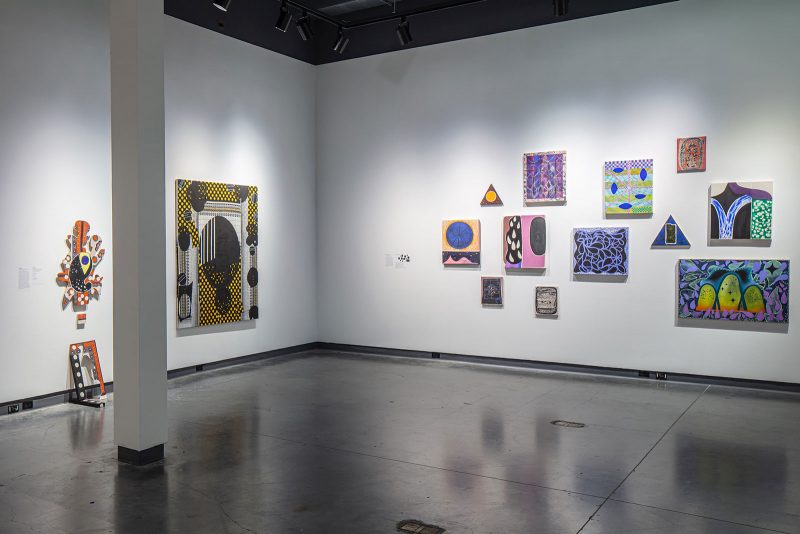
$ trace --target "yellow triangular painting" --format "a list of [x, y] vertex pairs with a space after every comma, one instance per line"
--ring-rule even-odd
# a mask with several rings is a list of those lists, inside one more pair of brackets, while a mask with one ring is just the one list
[[491, 183], [483, 197], [481, 202], [481, 206], [502, 206], [503, 203], [492, 184]]

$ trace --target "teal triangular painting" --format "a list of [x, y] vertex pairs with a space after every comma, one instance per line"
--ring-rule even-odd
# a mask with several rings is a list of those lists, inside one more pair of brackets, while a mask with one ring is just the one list
[[654, 248], [689, 248], [690, 244], [683, 232], [671, 215], [670, 216], [662, 227], [651, 246]]

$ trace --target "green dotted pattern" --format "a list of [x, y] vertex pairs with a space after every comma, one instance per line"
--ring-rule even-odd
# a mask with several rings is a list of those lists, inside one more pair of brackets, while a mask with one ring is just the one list
[[751, 233], [750, 238], [756, 240], [768, 240], [772, 238], [772, 200], [757, 200], [753, 199], [752, 204]]

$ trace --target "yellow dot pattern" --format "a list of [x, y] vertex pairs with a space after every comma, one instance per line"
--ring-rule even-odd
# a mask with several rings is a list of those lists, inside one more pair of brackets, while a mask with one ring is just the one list
[[220, 314], [215, 305], [215, 297], [216, 293], [202, 268], [198, 268], [199, 288], [198, 297], [199, 325], [206, 325], [237, 322], [241, 321], [243, 308], [241, 289], [241, 259], [234, 269], [232, 279], [228, 287], [231, 293], [231, 306], [226, 314]]
[[[221, 314], [217, 309], [215, 303], [216, 292], [203, 269], [199, 265], [197, 271], [198, 325], [205, 325], [236, 322], [241, 321], [243, 312], [242, 291], [242, 264], [240, 260], [234, 269], [228, 289], [231, 295], [231, 305], [226, 314]], [[239, 190], [246, 187], [248, 200], [247, 221], [257, 232], [258, 211], [257, 186], [238, 186], [208, 182], [199, 182], [201, 194], [210, 202], [225, 202], [240, 203]], [[201, 245], [199, 231], [192, 216], [187, 221], [184, 215], [188, 213], [194, 215], [188, 193], [192, 181], [178, 179], [176, 183], [176, 225], [177, 233], [186, 232], [191, 236], [191, 247], [197, 248]], [[180, 251], [178, 248], [178, 272], [182, 272], [180, 264]], [[242, 237], [243, 241], [247, 237], [246, 233]]]
[[186, 232], [191, 236], [191, 246], [195, 248], [199, 247], [199, 233], [192, 219], [186, 221], [183, 214], [192, 212], [191, 204], [188, 198], [188, 190], [192, 182], [187, 180], [176, 180], [176, 223], [177, 233]]
[[257, 221], [258, 219], [257, 214], [258, 210], [257, 193], [257, 186], [248, 186], [248, 197], [249, 201], [248, 206], [248, 224], [254, 225], [257, 232]]

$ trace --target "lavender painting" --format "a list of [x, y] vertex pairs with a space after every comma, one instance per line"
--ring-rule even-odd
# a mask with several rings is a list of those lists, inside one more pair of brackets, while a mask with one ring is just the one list
[[680, 318], [781, 323], [789, 323], [789, 260], [702, 260], [686, 259], [679, 262], [678, 299], [678, 314]]
[[523, 155], [523, 185], [524, 199], [526, 203], [549, 202], [566, 202], [566, 151], [553, 151], [553, 152], [527, 153]]

